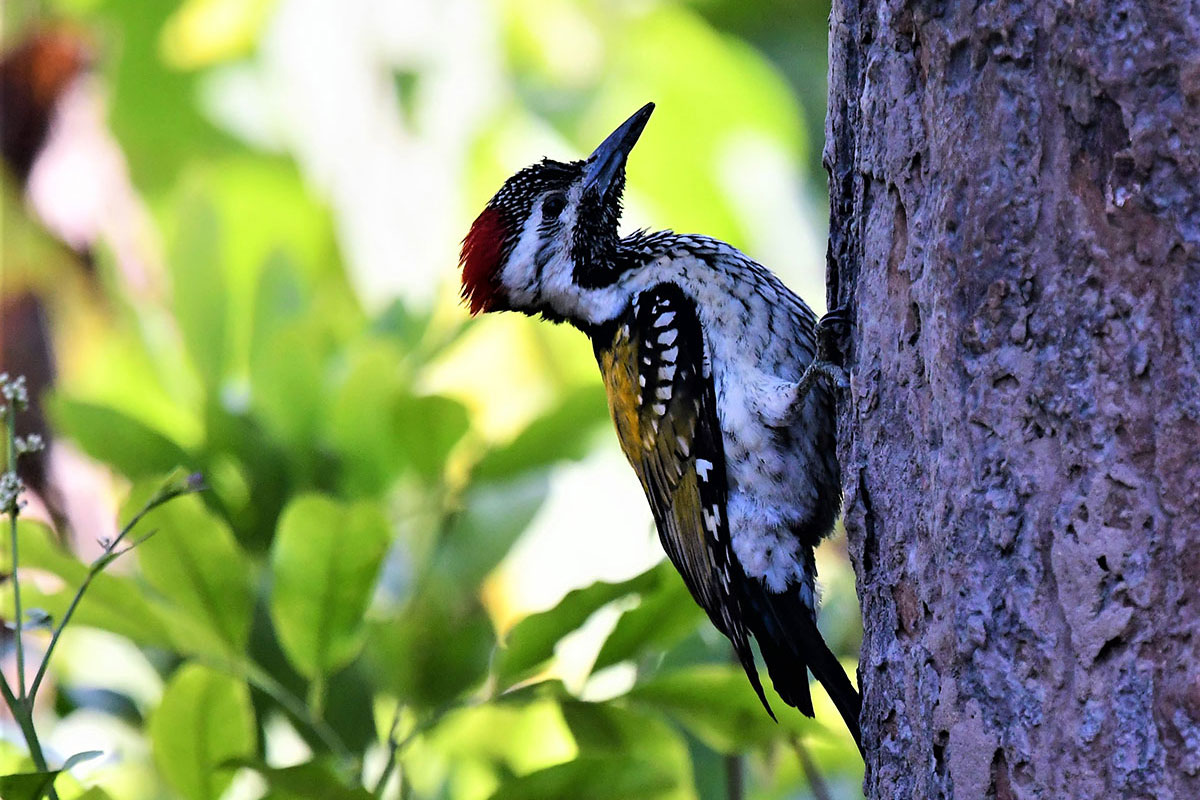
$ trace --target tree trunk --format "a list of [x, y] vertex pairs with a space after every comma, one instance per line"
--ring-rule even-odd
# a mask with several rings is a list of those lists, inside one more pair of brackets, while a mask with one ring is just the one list
[[853, 380], [839, 419], [847, 525], [865, 624], [860, 671], [868, 798], [1200, 798], [1200, 5], [1176, 0], [1002, 0], [986, 3], [902, 0], [834, 0], [826, 161], [831, 178], [830, 303], [848, 304], [856, 321], [848, 358]]

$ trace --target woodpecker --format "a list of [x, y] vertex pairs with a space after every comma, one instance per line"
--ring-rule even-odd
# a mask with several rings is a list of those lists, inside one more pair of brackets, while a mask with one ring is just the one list
[[546, 159], [510, 177], [473, 223], [461, 250], [462, 295], [472, 314], [509, 310], [571, 324], [591, 339], [620, 443], [646, 493], [663, 547], [695, 599], [731, 643], [762, 704], [774, 719], [761, 685], [750, 640], [755, 639], [779, 697], [809, 717], [813, 715], [807, 673], [810, 669], [832, 698], [859, 747], [860, 696], [817, 629], [814, 547], [832, 531], [841, 503], [839, 467], [835, 455], [835, 390], [845, 382], [844, 372], [831, 362], [831, 334], [845, 319], [837, 311], [818, 321], [811, 309], [770, 271], [727, 244], [704, 236], [640, 230], [622, 238], [618, 233], [627, 159], [654, 109], [650, 102], [617, 128], [586, 160], [565, 163]]

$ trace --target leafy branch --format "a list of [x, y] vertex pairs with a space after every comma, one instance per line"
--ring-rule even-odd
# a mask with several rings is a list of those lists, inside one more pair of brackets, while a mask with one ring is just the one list
[[[20, 498], [24, 489], [17, 472], [17, 458], [42, 450], [45, 442], [35, 433], [21, 438], [16, 435], [16, 414], [28, 408], [28, 395], [23, 376], [11, 378], [5, 373], [0, 373], [0, 413], [6, 428], [5, 469], [0, 475], [0, 512], [8, 518], [11, 559], [10, 578], [12, 584], [14, 616], [13, 626], [16, 663], [16, 690], [0, 671], [0, 694], [21, 731], [38, 773], [50, 772], [33, 720], [33, 712], [38, 692], [46, 676], [50, 661], [62, 634], [94, 579], [111, 563], [148, 539], [154, 532], [150, 532], [130, 541], [133, 530], [150, 511], [180, 496], [204, 489], [201, 477], [196, 474], [168, 479], [133, 516], [113, 539], [100, 541], [104, 550], [92, 563], [61, 618], [54, 627], [49, 644], [43, 654], [33, 681], [27, 687], [25, 678], [24, 625], [19, 576], [19, 546], [18, 517], [26, 502]], [[52, 800], [57, 800], [57, 793], [51, 780], [44, 790]]]

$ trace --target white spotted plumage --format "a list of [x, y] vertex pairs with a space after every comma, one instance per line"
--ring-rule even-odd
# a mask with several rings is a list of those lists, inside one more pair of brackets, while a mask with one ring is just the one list
[[[518, 173], [492, 201], [507, 227], [498, 265], [490, 273], [473, 261], [464, 261], [464, 295], [476, 310], [510, 309], [571, 323], [592, 337], [622, 444], [646, 490], [666, 549], [699, 603], [731, 641], [765, 705], [746, 638], [752, 633], [784, 700], [811, 715], [805, 666], [824, 683], [857, 738], [858, 695], [815, 628], [815, 567], [812, 548], [832, 530], [840, 505], [840, 476], [835, 453], [834, 395], [828, 379], [837, 368], [825, 363], [805, 374], [817, 358], [816, 315], [774, 275], [731, 246], [704, 236], [638, 232], [620, 239], [617, 234], [625, 161], [653, 106], [646, 106], [615, 131], [586, 162], [545, 162]], [[482, 233], [464, 243], [464, 257], [497, 252]], [[481, 216], [485, 233], [499, 223]]]

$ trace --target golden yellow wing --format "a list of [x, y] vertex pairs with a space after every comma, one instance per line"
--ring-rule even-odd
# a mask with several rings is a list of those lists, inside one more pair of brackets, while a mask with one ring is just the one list
[[620, 444], [640, 480], [650, 504], [663, 547], [695, 599], [719, 629], [730, 638], [755, 689], [765, 704], [742, 611], [744, 574], [732, 551], [727, 510], [728, 485], [713, 379], [706, 365], [704, 337], [694, 303], [676, 284], [663, 283], [641, 294], [624, 317], [617, 321], [610, 340], [606, 335], [594, 342]]

